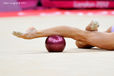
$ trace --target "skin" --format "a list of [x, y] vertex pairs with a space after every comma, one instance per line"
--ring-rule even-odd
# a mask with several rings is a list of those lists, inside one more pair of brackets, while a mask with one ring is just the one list
[[14, 35], [20, 38], [27, 39], [32, 39], [36, 38], [45, 37], [53, 35], [59, 35], [67, 38], [71, 38], [75, 40], [77, 40], [76, 45], [80, 48], [90, 48], [94, 46], [102, 49], [113, 50], [114, 50], [114, 34], [112, 31], [111, 33], [111, 28], [113, 27], [111, 27], [105, 32], [98, 32], [97, 30], [98, 26], [94, 25], [96, 24], [93, 20], [93, 24], [92, 26], [92, 22], [87, 26], [85, 31], [83, 30], [81, 30], [77, 28], [65, 26], [60, 26], [46, 29], [42, 30], [37, 30], [34, 28], [29, 28], [28, 32], [24, 33], [17, 32], [13, 32], [13, 36]]
[[[86, 31], [90, 31], [93, 32], [94, 31], [98, 31], [98, 29], [99, 25], [97, 21], [91, 21], [91, 22], [85, 29]], [[85, 42], [80, 41], [76, 41], [76, 44], [78, 48], [84, 48], [89, 49], [93, 47], [95, 47]], [[95, 23], [96, 23], [96, 24], [95, 25]], [[93, 26], [94, 26], [94, 27], [93, 28]]]
[[110, 27], [106, 30], [106, 32], [111, 33], [112, 26]]

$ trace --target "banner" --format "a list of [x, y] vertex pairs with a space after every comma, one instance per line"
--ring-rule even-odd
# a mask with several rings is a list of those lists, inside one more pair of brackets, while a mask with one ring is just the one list
[[112, 0], [42, 0], [42, 3], [44, 7], [49, 7], [62, 8], [114, 8], [114, 1]]

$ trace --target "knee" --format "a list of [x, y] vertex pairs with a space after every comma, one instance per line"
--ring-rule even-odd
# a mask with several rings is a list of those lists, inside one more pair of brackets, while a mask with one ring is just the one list
[[79, 48], [84, 48], [89, 49], [93, 47], [93, 46], [90, 45], [85, 42], [80, 41], [76, 41], [76, 46]]

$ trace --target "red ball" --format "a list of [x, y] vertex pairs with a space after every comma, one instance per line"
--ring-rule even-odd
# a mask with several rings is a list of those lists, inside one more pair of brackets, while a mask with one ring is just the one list
[[65, 41], [64, 37], [56, 35], [51, 36], [47, 37], [45, 44], [48, 51], [49, 52], [63, 52], [64, 49], [66, 45], [66, 41]]

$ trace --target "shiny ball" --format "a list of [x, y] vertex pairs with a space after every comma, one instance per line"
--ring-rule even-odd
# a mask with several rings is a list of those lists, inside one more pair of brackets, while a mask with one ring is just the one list
[[65, 41], [64, 37], [58, 35], [55, 35], [47, 37], [46, 42], [45, 40], [45, 45], [49, 53], [50, 52], [63, 52], [64, 49], [66, 45], [66, 41]]

